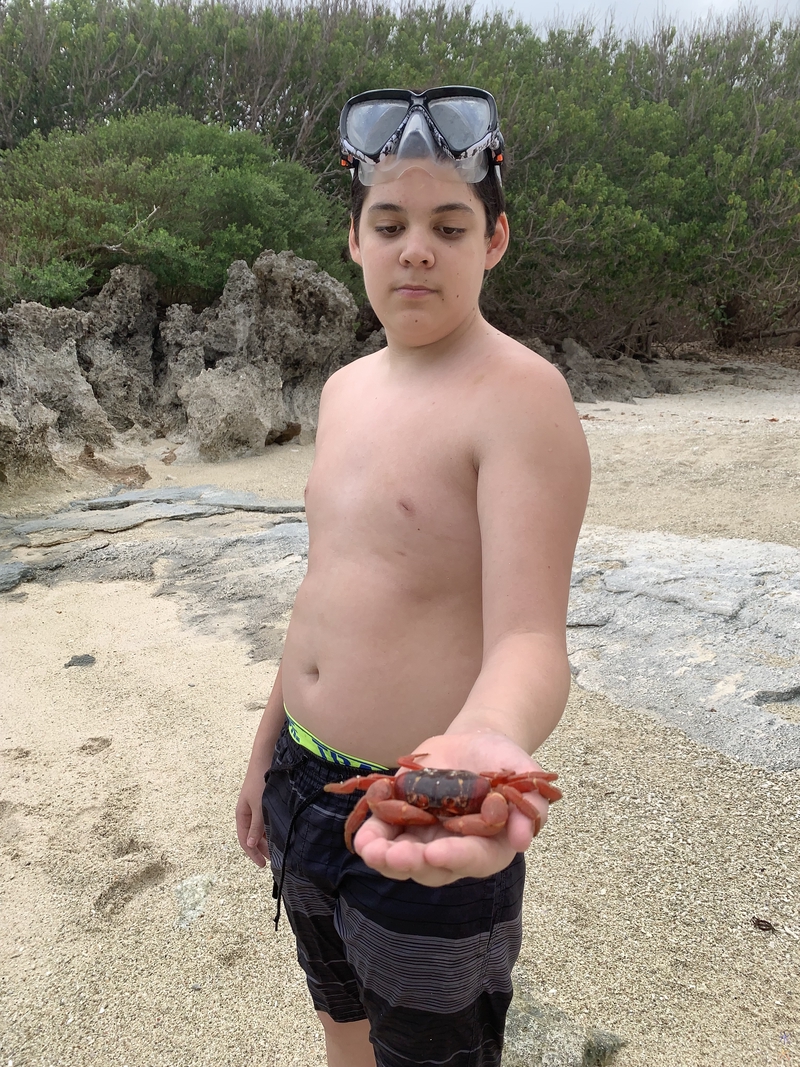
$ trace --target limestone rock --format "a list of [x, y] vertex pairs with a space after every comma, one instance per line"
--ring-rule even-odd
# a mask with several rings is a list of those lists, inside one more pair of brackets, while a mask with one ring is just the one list
[[[12, 405], [14, 398], [0, 398], [0, 483], [14, 482], [58, 470], [47, 443], [49, 432], [58, 420], [58, 413], [25, 396]], [[0, 364], [3, 356], [0, 352]]]
[[322, 271], [313, 262], [300, 259], [291, 252], [266, 251], [255, 262], [252, 271], [241, 261], [231, 265], [226, 286], [218, 304], [195, 316], [187, 306], [170, 308], [160, 334], [160, 368], [157, 373], [157, 403], [163, 424], [177, 430], [186, 427], [188, 437], [185, 455], [195, 453], [207, 459], [220, 459], [300, 434], [307, 441], [316, 431], [320, 394], [328, 376], [354, 356], [357, 309], [347, 289]]
[[222, 366], [202, 372], [179, 388], [179, 396], [185, 403], [190, 434], [190, 446], [205, 460], [217, 460], [264, 447], [275, 426], [286, 425], [281, 392], [281, 379], [275, 363], [260, 366], [246, 365], [238, 367]]
[[89, 326], [87, 313], [64, 308], [51, 309], [34, 302], [23, 302], [12, 307], [0, 320], [6, 340], [0, 347], [0, 463], [7, 480], [53, 473], [59, 469], [58, 456], [60, 444], [85, 441], [104, 446], [112, 441], [114, 429], [83, 375], [78, 360], [76, 340], [86, 336]]
[[355, 327], [358, 313], [354, 300], [345, 286], [318, 269], [316, 263], [300, 259], [291, 252], [266, 251], [254, 262], [253, 271], [257, 284], [258, 298], [257, 334], [261, 349], [275, 360], [280, 370], [286, 422], [299, 422], [305, 431], [314, 432], [316, 428], [321, 390], [330, 374], [348, 361], [355, 344]]
[[186, 446], [179, 458], [192, 454], [215, 460], [299, 436], [308, 441], [316, 431], [320, 394], [330, 373], [363, 353], [355, 341], [356, 305], [345, 287], [291, 252], [261, 254], [251, 271], [243, 261], [232, 264], [225, 289], [218, 303], [197, 315], [188, 305], [172, 305], [159, 325], [154, 276], [139, 266], [116, 267], [100, 294], [77, 309], [51, 309], [32, 302], [17, 304], [0, 317], [0, 480], [17, 481], [56, 471], [80, 454], [82, 446], [106, 448], [128, 443], [130, 435], [187, 433]]
[[114, 269], [108, 282], [93, 302], [89, 316], [89, 335], [78, 341], [78, 358], [85, 376], [100, 404], [117, 430], [124, 431], [135, 425], [150, 424], [153, 401], [153, 348], [157, 319], [155, 277], [142, 267], [125, 265]]
[[203, 337], [199, 322], [200, 316], [195, 314], [189, 305], [175, 304], [167, 309], [165, 318], [160, 327], [154, 360], [155, 398], [162, 427], [179, 432], [186, 428], [186, 412], [178, 390], [190, 380], [197, 377], [206, 367]]
[[562, 344], [562, 352], [559, 360], [575, 401], [592, 403], [598, 400], [629, 401], [637, 397], [649, 397], [655, 394], [655, 388], [637, 360], [625, 356], [614, 360], [595, 357], [572, 338], [566, 338]]

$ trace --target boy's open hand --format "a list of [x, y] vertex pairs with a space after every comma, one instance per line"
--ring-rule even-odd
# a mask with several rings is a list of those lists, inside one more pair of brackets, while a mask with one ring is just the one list
[[[411, 879], [423, 885], [440, 886], [465, 877], [488, 877], [508, 866], [515, 854], [526, 850], [533, 839], [533, 826], [530, 819], [510, 804], [507, 827], [494, 837], [464, 836], [447, 831], [441, 825], [426, 827], [405, 827], [389, 825], [372, 814], [354, 837], [354, 847], [366, 864], [387, 877], [402, 880]], [[439, 769], [461, 769], [474, 771], [503, 770], [522, 772], [541, 768], [533, 759], [503, 733], [481, 731], [474, 733], [448, 734], [431, 737], [416, 747], [418, 752], [427, 754], [423, 764]], [[547, 817], [549, 802], [535, 791], [525, 795], [540, 811], [543, 824]]]

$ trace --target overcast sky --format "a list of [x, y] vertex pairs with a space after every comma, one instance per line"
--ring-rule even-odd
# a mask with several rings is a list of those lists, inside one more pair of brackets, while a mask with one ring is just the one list
[[[584, 0], [517, 0], [494, 3], [489, 0], [479, 0], [475, 5], [478, 10], [497, 7], [501, 10], [510, 9], [526, 21], [537, 26], [556, 20], [570, 23], [576, 15], [588, 12], [592, 13], [594, 24], [602, 27], [610, 10], [614, 11], [614, 22], [619, 30], [629, 30], [634, 24], [641, 29], [650, 29], [657, 12], [664, 12], [672, 21], [685, 22], [705, 18], [709, 13], [719, 16], [737, 10], [740, 0], [616, 0], [612, 3], [602, 2], [593, 4]], [[746, 4], [747, 9], [766, 16], [780, 14], [798, 16], [800, 12], [800, 0], [779, 1], [753, 0]]]

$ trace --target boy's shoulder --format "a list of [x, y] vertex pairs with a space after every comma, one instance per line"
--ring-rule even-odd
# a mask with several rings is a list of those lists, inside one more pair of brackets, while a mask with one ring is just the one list
[[513, 338], [499, 331], [494, 331], [495, 336], [490, 358], [487, 362], [487, 373], [485, 379], [489, 385], [502, 389], [522, 389], [525, 394], [531, 389], [536, 392], [544, 387], [548, 392], [553, 390], [563, 398], [571, 398], [566, 381], [562, 373], [547, 358]]
[[[571, 394], [562, 373], [546, 358], [527, 346], [500, 331], [492, 329], [486, 345], [485, 359], [481, 360], [478, 369], [472, 361], [465, 361], [464, 376], [476, 390], [494, 390], [514, 392], [521, 389], [524, 396], [534, 397], [543, 391], [550, 400], [555, 399], [572, 406]], [[330, 376], [325, 385], [326, 393], [346, 388], [371, 375], [385, 356], [386, 348], [359, 358], [339, 369]]]

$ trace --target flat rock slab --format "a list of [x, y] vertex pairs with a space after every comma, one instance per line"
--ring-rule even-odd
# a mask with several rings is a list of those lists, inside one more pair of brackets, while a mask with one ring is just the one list
[[160, 504], [177, 504], [194, 503], [205, 506], [215, 506], [229, 509], [276, 514], [300, 513], [305, 510], [304, 502], [266, 499], [247, 491], [229, 491], [210, 485], [193, 487], [165, 487], [160, 489], [127, 491], [105, 497], [71, 503], [70, 510], [116, 510], [143, 503]]
[[223, 513], [229, 509], [219, 506], [206, 506], [198, 504], [151, 503], [147, 502], [129, 506], [111, 511], [71, 509], [49, 517], [26, 522], [14, 527], [14, 533], [18, 535], [38, 534], [43, 531], [60, 530], [88, 530], [96, 532], [118, 532], [134, 528], [144, 523], [166, 519], [189, 520]]
[[738, 760], [780, 772], [800, 767], [800, 551], [787, 546], [742, 540], [699, 540], [655, 532], [640, 533], [601, 528], [583, 533], [576, 554], [568, 619], [568, 644], [573, 675], [581, 688], [602, 693], [620, 704], [649, 711], [680, 728], [692, 738]]

